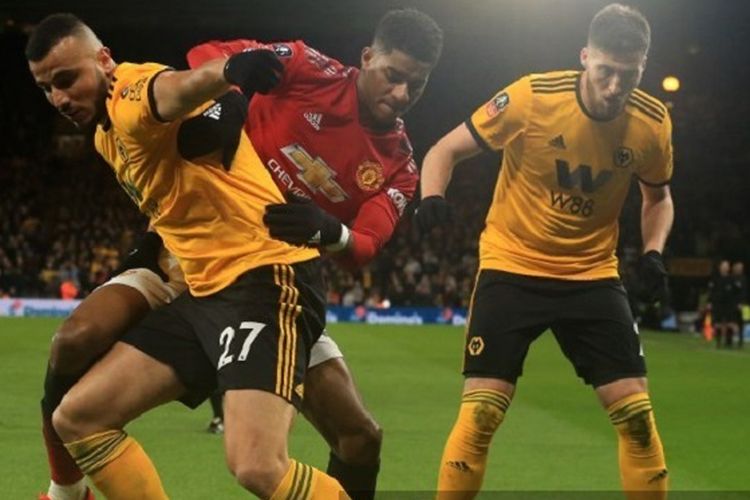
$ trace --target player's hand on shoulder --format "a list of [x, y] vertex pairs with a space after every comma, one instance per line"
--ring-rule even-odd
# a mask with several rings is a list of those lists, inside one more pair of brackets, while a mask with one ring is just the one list
[[168, 282], [168, 276], [159, 265], [159, 258], [163, 243], [161, 238], [156, 232], [148, 231], [142, 236], [128, 254], [122, 261], [119, 267], [113, 273], [114, 277], [128, 270], [142, 268], [148, 269], [157, 274], [165, 283]]
[[238, 86], [246, 96], [250, 97], [254, 92], [267, 93], [280, 82], [284, 69], [283, 65], [273, 51], [265, 49], [255, 49], [234, 54], [228, 58], [223, 70], [224, 78], [228, 83]]
[[636, 293], [639, 298], [644, 301], [650, 303], [665, 299], [668, 291], [668, 274], [661, 253], [655, 250], [652, 250], [640, 256], [637, 269], [638, 283]]
[[420, 202], [417, 208], [414, 216], [418, 227], [421, 232], [429, 232], [432, 228], [445, 225], [453, 221], [453, 217], [452, 210], [443, 196], [437, 195], [434, 195], [423, 198]]

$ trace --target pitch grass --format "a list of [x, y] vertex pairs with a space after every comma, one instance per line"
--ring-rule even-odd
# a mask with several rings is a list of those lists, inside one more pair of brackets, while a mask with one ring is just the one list
[[[434, 488], [438, 462], [459, 402], [462, 330], [449, 327], [332, 325], [330, 330], [346, 354], [365, 401], [384, 429], [380, 491], [423, 492]], [[718, 491], [750, 491], [750, 351], [719, 351], [692, 336], [648, 332], [643, 335], [657, 420], [666, 449], [673, 489], [697, 493], [684, 498], [719, 498]], [[583, 495], [582, 491], [613, 491], [619, 488], [614, 431], [589, 388], [580, 383], [549, 333], [533, 344], [514, 404], [494, 441], [485, 485], [486, 490], [549, 492], [544, 498], [560, 498], [566, 490], [565, 498], [602, 498], [601, 494]], [[0, 322], [0, 369], [3, 377], [0, 404], [0, 499], [29, 499], [46, 488], [48, 478], [40, 431], [39, 402], [49, 340], [59, 320], [2, 318]], [[225, 468], [221, 438], [204, 432], [211, 412], [207, 404], [193, 412], [175, 403], [147, 414], [127, 429], [146, 447], [160, 471], [167, 490], [174, 499], [217, 499], [246, 498]], [[297, 420], [291, 441], [291, 456], [324, 469], [327, 462], [327, 446], [302, 418]], [[429, 498], [425, 493], [382, 494], [379, 498]], [[744, 492], [731, 498], [746, 498]]]

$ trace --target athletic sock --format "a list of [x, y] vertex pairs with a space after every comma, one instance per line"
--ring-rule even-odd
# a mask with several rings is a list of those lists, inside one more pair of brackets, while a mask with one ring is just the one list
[[57, 484], [54, 480], [51, 481], [46, 496], [50, 500], [84, 500], [87, 491], [87, 487], [85, 478], [81, 478], [80, 480], [72, 484], [64, 485]]
[[346, 493], [338, 481], [319, 470], [291, 459], [289, 468], [272, 495], [270, 500], [284, 500], [288, 499], [299, 500], [343, 500], [351, 498]]
[[81, 469], [108, 500], [125, 500], [139, 498], [153, 500], [168, 499], [155, 467], [140, 445], [122, 430], [110, 430], [93, 435], [83, 439], [66, 444], [67, 449], [75, 459]]
[[327, 470], [328, 475], [338, 480], [343, 487], [353, 500], [374, 500], [378, 473], [380, 468], [379, 462], [373, 465], [353, 465], [343, 462], [335, 453], [331, 452], [329, 456], [329, 461]]
[[223, 419], [223, 392], [216, 391], [209, 398], [213, 413], [213, 419], [218, 418]]
[[446, 443], [439, 470], [437, 499], [454, 499], [473, 498], [480, 489], [485, 471], [490, 443], [496, 430], [503, 420], [511, 399], [505, 394], [498, 391], [482, 389], [467, 392], [463, 395], [458, 417]]
[[656, 426], [650, 400], [647, 393], [637, 393], [617, 401], [607, 409], [610, 419], [618, 434], [620, 472], [622, 485], [628, 499], [649, 500], [666, 499], [668, 487], [668, 475], [663, 448]]

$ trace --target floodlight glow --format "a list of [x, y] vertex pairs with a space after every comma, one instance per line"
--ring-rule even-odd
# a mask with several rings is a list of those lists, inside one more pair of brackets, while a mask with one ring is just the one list
[[673, 76], [668, 76], [663, 79], [662, 85], [664, 90], [668, 92], [675, 92], [679, 90], [680, 86], [680, 81], [677, 77]]

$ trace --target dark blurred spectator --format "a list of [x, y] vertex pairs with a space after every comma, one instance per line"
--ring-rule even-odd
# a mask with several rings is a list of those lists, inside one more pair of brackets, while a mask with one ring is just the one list
[[735, 290], [737, 296], [737, 300], [739, 304], [737, 321], [738, 325], [738, 345], [741, 349], [744, 345], [744, 328], [745, 324], [744, 317], [744, 310], [742, 310], [748, 306], [748, 286], [744, 268], [744, 263], [740, 261], [732, 263], [732, 276], [734, 280]]
[[730, 264], [728, 260], [723, 260], [719, 263], [717, 273], [709, 284], [709, 307], [711, 312], [717, 349], [722, 346], [731, 347], [734, 334], [739, 333], [738, 315], [740, 304], [738, 290], [735, 284], [735, 278], [730, 273]]

